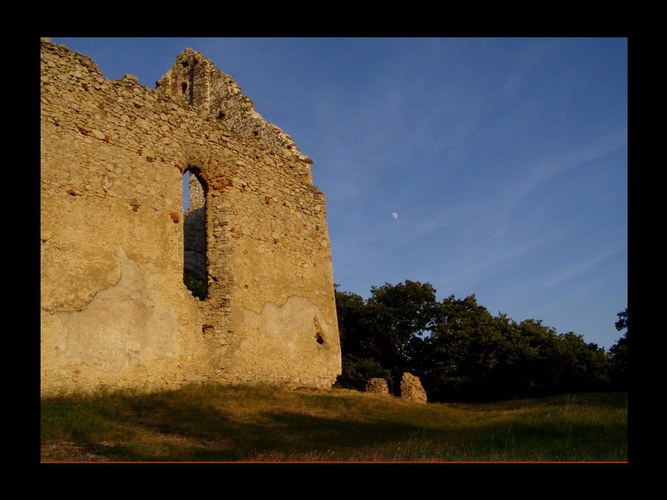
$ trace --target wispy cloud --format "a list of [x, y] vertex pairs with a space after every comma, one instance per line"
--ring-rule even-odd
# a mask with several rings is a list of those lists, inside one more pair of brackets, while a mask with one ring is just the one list
[[[573, 301], [586, 299], [590, 300], [591, 294], [600, 294], [600, 281], [595, 279], [590, 280], [584, 280], [586, 275], [598, 267], [613, 259], [625, 254], [626, 249], [617, 247], [602, 250], [574, 261], [560, 269], [552, 268], [531, 286], [522, 287], [522, 293], [514, 294], [515, 301], [507, 303], [505, 307], [509, 310], [516, 309], [535, 302], [545, 295], [553, 292], [560, 287], [568, 286], [568, 290], [565, 294], [557, 294], [564, 297], [560, 301], [566, 300]], [[580, 283], [583, 279], [586, 285], [567, 286], [572, 282]], [[553, 308], [558, 307], [554, 303]]]
[[525, 199], [534, 191], [562, 174], [615, 151], [627, 145], [627, 132], [623, 130], [619, 130], [604, 136], [575, 149], [567, 149], [556, 152], [545, 158], [538, 158], [534, 165], [520, 170], [519, 175], [505, 181], [502, 197], [497, 198], [499, 202], [496, 206], [498, 216], [508, 220]]

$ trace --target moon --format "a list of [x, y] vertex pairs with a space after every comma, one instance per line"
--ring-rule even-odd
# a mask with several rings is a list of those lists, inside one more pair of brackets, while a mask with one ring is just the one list
[[392, 212], [391, 216], [392, 216], [393, 219], [397, 219], [398, 217], [398, 213], [396, 212]]

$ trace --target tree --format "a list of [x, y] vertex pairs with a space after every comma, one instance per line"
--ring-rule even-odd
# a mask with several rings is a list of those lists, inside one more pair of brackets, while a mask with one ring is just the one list
[[[343, 372], [338, 383], [344, 387], [362, 389], [370, 377], [384, 377], [396, 394], [398, 387], [393, 383], [407, 371], [419, 376], [431, 401], [476, 400], [492, 400], [539, 396], [568, 392], [601, 390], [609, 387], [610, 356], [595, 344], [587, 344], [581, 335], [570, 332], [561, 335], [538, 320], [530, 319], [518, 323], [500, 312], [496, 317], [478, 302], [474, 294], [460, 300], [452, 295], [441, 301], [436, 301], [436, 290], [428, 283], [406, 281], [397, 285], [386, 284], [371, 289], [371, 297], [366, 300], [355, 294], [336, 292], [336, 297], [343, 358]], [[611, 351], [616, 360], [616, 379], [625, 380], [624, 361], [627, 351], [623, 338]], [[627, 312], [619, 314], [618, 328], [627, 327]]]
[[370, 320], [365, 302], [363, 298], [356, 294], [348, 292], [341, 292], [336, 289], [335, 294], [341, 349], [344, 355], [354, 356], [358, 358], [372, 357], [369, 347], [370, 340], [368, 324]]
[[359, 390], [364, 390], [367, 381], [374, 377], [381, 377], [386, 379], [391, 388], [392, 380], [390, 371], [383, 368], [374, 357], [374, 352], [371, 347], [373, 330], [371, 317], [369, 316], [366, 303], [362, 297], [356, 294], [348, 292], [341, 292], [336, 289], [335, 294], [342, 355], [342, 373], [338, 378], [336, 384], [341, 387]]
[[608, 360], [604, 351], [593, 344], [585, 344], [582, 336], [571, 332], [561, 335], [537, 320], [526, 320], [518, 324], [503, 314], [494, 317], [483, 307], [477, 304], [474, 295], [461, 300], [450, 297], [443, 302], [443, 314], [433, 333], [424, 343], [421, 355], [422, 365], [418, 371], [431, 400], [496, 400], [600, 389], [606, 380]]
[[399, 376], [409, 368], [414, 343], [427, 334], [434, 324], [434, 316], [437, 305], [436, 298], [436, 290], [428, 283], [423, 284], [418, 282], [407, 281], [394, 285], [387, 283], [380, 287], [371, 287], [371, 296], [367, 302], [367, 311], [373, 322], [367, 325], [372, 332], [371, 339], [371, 347], [374, 355], [384, 367], [390, 369], [394, 375]]
[[622, 336], [615, 345], [611, 347], [609, 351], [610, 361], [610, 377], [611, 387], [616, 390], [623, 391], [628, 390], [629, 382], [629, 365], [628, 342], [628, 331], [629, 333], [628, 322], [629, 318], [628, 313], [628, 308], [617, 314], [618, 320], [615, 324], [617, 331], [626, 330]]
[[397, 384], [393, 384], [393, 380], [399, 380], [403, 372], [409, 370], [414, 345], [430, 328], [434, 320], [433, 316], [436, 305], [436, 291], [429, 283], [407, 281], [395, 285], [387, 284], [371, 288], [371, 297], [365, 302], [359, 295], [336, 291], [336, 302], [343, 357], [343, 374], [338, 381], [340, 385], [356, 388], [360, 386], [363, 376], [382, 376], [387, 379], [394, 392], [398, 390]]
[[607, 380], [608, 360], [604, 351], [595, 344], [589, 344], [585, 343], [582, 336], [571, 332], [556, 337], [556, 350], [551, 356], [549, 362], [553, 370], [558, 372], [559, 379], [552, 392], [564, 393], [569, 392], [595, 391], [605, 387]]
[[354, 355], [344, 355], [342, 362], [342, 374], [337, 378], [336, 385], [339, 387], [354, 389], [361, 391], [365, 389], [366, 383], [372, 378], [384, 378], [387, 382], [389, 387], [393, 387], [393, 378], [390, 370], [384, 369], [377, 360], [370, 358], [360, 358]]
[[493, 374], [502, 356], [503, 345], [500, 332], [495, 326], [493, 316], [482, 306], [478, 305], [474, 295], [458, 300], [452, 295], [441, 302], [436, 310], [435, 321], [430, 330], [430, 335], [424, 339], [420, 346], [419, 363], [415, 363], [415, 370], [421, 378], [430, 400], [474, 399], [486, 397]]
[[617, 314], [617, 315], [619, 319], [615, 324], [616, 329], [619, 331], [623, 330], [628, 328], [628, 310], [626, 306], [626, 309], [623, 311]]

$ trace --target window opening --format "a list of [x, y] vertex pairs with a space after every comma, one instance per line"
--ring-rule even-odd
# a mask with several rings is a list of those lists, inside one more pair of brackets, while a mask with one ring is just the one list
[[185, 170], [183, 181], [184, 239], [184, 283], [194, 296], [203, 301], [208, 295], [208, 284], [206, 236], [206, 203], [204, 186], [195, 173]]
[[[186, 78], [180, 82], [180, 94], [186, 97], [189, 105], [193, 105], [194, 101], [194, 70], [195, 69], [191, 68], [183, 75]], [[182, 63], [184, 66], [184, 68], [187, 67], [187, 63]]]

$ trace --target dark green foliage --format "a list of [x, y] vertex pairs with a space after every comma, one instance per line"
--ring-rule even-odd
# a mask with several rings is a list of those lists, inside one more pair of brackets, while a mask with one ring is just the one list
[[184, 271], [184, 282], [187, 288], [191, 291], [192, 295], [196, 297], [200, 300], [204, 300], [207, 296], [208, 292], [207, 286], [207, 282], [197, 275], [193, 273], [188, 271]]
[[370, 317], [367, 310], [366, 305], [362, 297], [352, 293], [335, 291], [340, 340], [343, 347], [343, 351], [347, 356], [357, 358], [372, 357], [370, 345], [368, 322]]
[[391, 371], [383, 368], [377, 358], [384, 357], [381, 351], [377, 349], [376, 329], [374, 325], [373, 317], [362, 297], [352, 293], [336, 291], [336, 297], [338, 320], [340, 337], [343, 353], [342, 373], [337, 380], [337, 385], [341, 387], [363, 390], [368, 380], [374, 377], [385, 378], [391, 388], [392, 384]]
[[340, 387], [354, 389], [363, 391], [369, 379], [374, 378], [384, 378], [387, 382], [389, 387], [393, 387], [393, 381], [391, 371], [383, 368], [378, 361], [372, 358], [358, 358], [353, 355], [343, 356], [342, 373], [338, 378], [336, 386]]
[[[429, 284], [407, 281], [394, 286], [387, 283], [380, 287], [373, 287], [371, 296], [366, 303], [367, 311], [367, 325], [369, 332], [371, 352], [382, 366], [390, 370], [394, 380], [400, 380], [404, 371], [411, 371], [411, 363], [416, 346], [434, 325], [437, 304], [435, 289]], [[400, 387], [395, 383], [392, 392], [398, 393]]]
[[477, 302], [474, 295], [461, 299], [450, 296], [438, 303], [435, 289], [429, 284], [408, 281], [395, 285], [373, 286], [371, 297], [365, 301], [358, 295], [336, 291], [343, 358], [343, 373], [338, 383], [343, 387], [362, 388], [366, 380], [381, 370], [391, 373], [389, 380], [399, 380], [403, 372], [407, 371], [419, 376], [431, 401], [487, 401], [585, 391], [626, 390], [621, 382], [627, 369], [623, 361], [627, 351], [623, 339], [608, 353], [596, 345], [584, 342], [583, 337], [572, 332], [561, 334], [537, 320], [529, 319], [518, 323], [500, 312], [496, 317]]
[[614, 346], [610, 350], [611, 365], [610, 370], [610, 378], [611, 382], [614, 387], [624, 391], [628, 389], [629, 378], [628, 367], [629, 362], [628, 349], [628, 311], [627, 308], [622, 312], [618, 314], [619, 319], [615, 324], [617, 331], [627, 330]]

